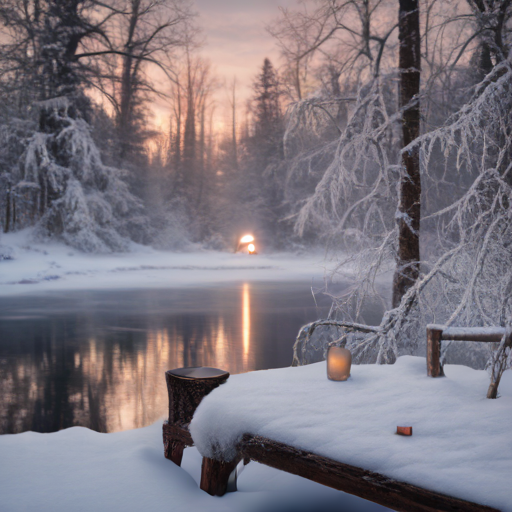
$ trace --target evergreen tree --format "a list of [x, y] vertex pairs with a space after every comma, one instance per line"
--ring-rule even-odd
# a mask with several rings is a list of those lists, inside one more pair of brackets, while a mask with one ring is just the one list
[[[85, 71], [80, 65], [77, 52], [83, 39], [101, 32], [101, 24], [87, 9], [92, 4], [85, 0], [52, 0], [38, 3], [34, 15], [38, 20], [32, 39], [34, 66], [38, 71], [37, 97], [31, 108], [37, 117], [32, 134], [26, 142], [26, 148], [12, 177], [18, 188], [31, 191], [31, 201], [23, 205], [37, 224], [38, 232], [45, 236], [58, 236], [68, 243], [82, 250], [93, 252], [126, 249], [129, 234], [140, 236], [146, 226], [140, 202], [131, 194], [123, 180], [123, 172], [103, 165], [99, 151], [92, 138], [90, 124], [91, 105], [84, 93]], [[6, 211], [12, 217], [12, 209]]]
[[277, 73], [269, 59], [265, 57], [261, 72], [258, 76], [254, 84], [255, 95], [253, 99], [255, 120], [254, 121], [254, 138], [253, 143], [257, 146], [265, 167], [273, 161], [277, 159], [282, 159], [283, 155], [283, 118], [281, 110], [281, 94], [280, 85]]
[[267, 244], [278, 248], [288, 235], [288, 225], [281, 222], [286, 215], [284, 204], [284, 193], [285, 169], [283, 151], [284, 121], [281, 107], [282, 95], [279, 78], [270, 60], [266, 58], [261, 69], [261, 73], [257, 76], [253, 86], [254, 94], [252, 101], [253, 124], [252, 131], [245, 142], [246, 150], [244, 161], [241, 166], [242, 174], [239, 181], [240, 185], [239, 194], [250, 213], [252, 228], [261, 230], [260, 238], [267, 238]]

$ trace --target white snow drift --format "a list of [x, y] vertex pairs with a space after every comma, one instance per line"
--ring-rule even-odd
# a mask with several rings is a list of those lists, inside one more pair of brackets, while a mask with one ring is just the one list
[[199, 489], [201, 457], [195, 448], [186, 449], [181, 468], [164, 458], [160, 421], [149, 427], [111, 434], [102, 434], [80, 427], [75, 427], [51, 434], [42, 434], [31, 432], [0, 436], [0, 511], [5, 512], [145, 512], [309, 512], [316, 509], [325, 512], [380, 512], [388, 509], [252, 462], [239, 479], [239, 491], [220, 498], [214, 498]]

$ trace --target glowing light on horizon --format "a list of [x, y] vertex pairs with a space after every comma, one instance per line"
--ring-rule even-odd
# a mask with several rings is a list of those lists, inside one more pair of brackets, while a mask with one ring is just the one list
[[255, 245], [251, 243], [251, 244], [248, 245], [248, 249], [249, 253], [254, 253], [255, 251]]

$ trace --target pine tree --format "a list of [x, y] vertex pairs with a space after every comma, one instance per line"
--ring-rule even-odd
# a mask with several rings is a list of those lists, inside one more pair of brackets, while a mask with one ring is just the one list
[[14, 181], [20, 186], [36, 191], [32, 196], [32, 204], [27, 206], [37, 224], [37, 231], [44, 236], [58, 236], [67, 243], [87, 252], [122, 250], [128, 247], [128, 234], [138, 236], [139, 241], [146, 226], [141, 204], [129, 191], [123, 179], [123, 172], [103, 165], [99, 151], [91, 136], [91, 128], [88, 122], [91, 112], [91, 105], [83, 91], [85, 80], [83, 69], [78, 64], [77, 52], [83, 38], [102, 29], [85, 15], [88, 2], [80, 0], [52, 0], [40, 4], [38, 29], [34, 37], [34, 64], [38, 71], [38, 97], [31, 108], [37, 113], [36, 127], [21, 158]]
[[280, 223], [281, 219], [285, 216], [283, 205], [285, 172], [283, 160], [283, 146], [284, 122], [281, 105], [282, 96], [279, 77], [270, 60], [266, 57], [260, 72], [253, 85], [254, 93], [252, 104], [253, 121], [252, 132], [246, 142], [246, 154], [241, 166], [240, 187], [240, 195], [245, 206], [251, 213], [253, 227], [259, 228], [267, 238], [267, 243], [277, 248], [284, 239], [284, 231], [285, 225]]
[[262, 155], [265, 164], [269, 164], [272, 159], [277, 158], [282, 158], [283, 118], [280, 105], [281, 95], [279, 80], [276, 72], [270, 60], [265, 58], [261, 72], [258, 76], [254, 84], [255, 95], [253, 99], [255, 116], [254, 125], [254, 141]]

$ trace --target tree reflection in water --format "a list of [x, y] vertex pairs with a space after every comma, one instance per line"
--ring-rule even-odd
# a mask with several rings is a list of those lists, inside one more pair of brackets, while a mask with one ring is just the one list
[[96, 291], [66, 292], [27, 297], [0, 298], [0, 433], [13, 433], [31, 430], [48, 433], [79, 424], [104, 433], [146, 426], [164, 416], [168, 407], [164, 372], [171, 368], [187, 366], [213, 366], [235, 373], [290, 365], [294, 338], [300, 326], [325, 314], [328, 303], [319, 309], [315, 305], [308, 284], [282, 284], [247, 283], [235, 286], [168, 290]]

